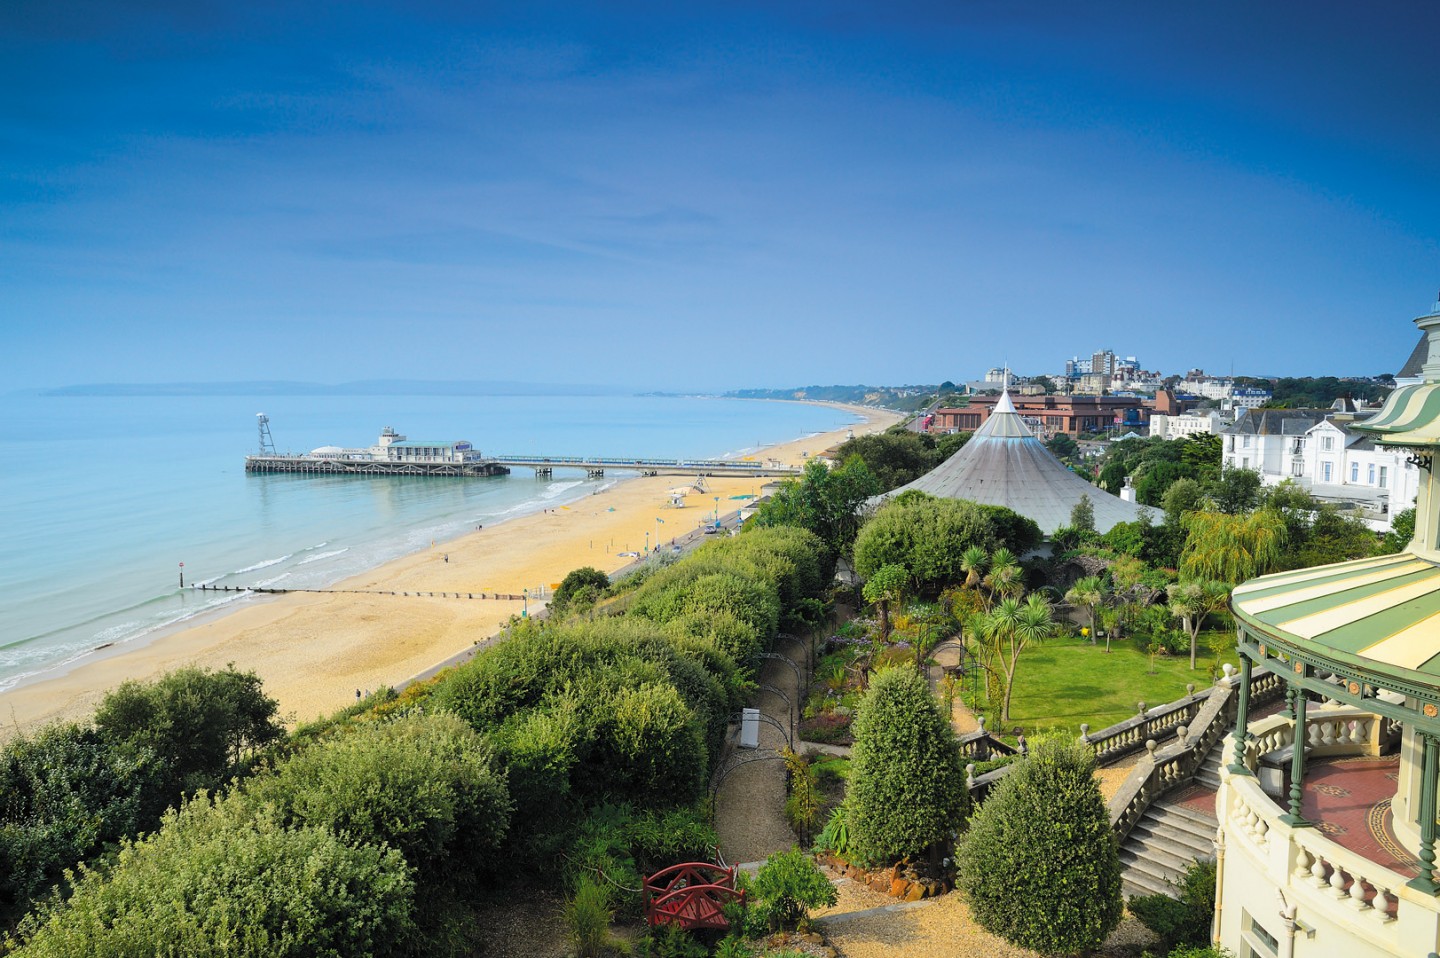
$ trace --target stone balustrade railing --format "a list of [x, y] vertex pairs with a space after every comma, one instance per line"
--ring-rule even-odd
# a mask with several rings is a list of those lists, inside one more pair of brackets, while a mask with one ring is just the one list
[[[1399, 740], [1401, 729], [1397, 721], [1360, 709], [1346, 706], [1322, 707], [1307, 712], [1306, 741], [1309, 754], [1316, 756], [1357, 755], [1379, 756], [1387, 751]], [[1283, 713], [1252, 723], [1244, 754], [1245, 764], [1252, 772], [1258, 770], [1261, 757], [1292, 744], [1295, 736], [1293, 718]]]
[[[1225, 677], [1204, 694], [1204, 703], [1195, 714], [1191, 726], [1175, 726], [1176, 738], [1174, 744], [1162, 749], [1153, 738], [1143, 744], [1149, 754], [1141, 758], [1109, 803], [1111, 822], [1118, 841], [1123, 842], [1151, 804], [1171, 789], [1189, 782], [1208, 755], [1232, 729], [1237, 718], [1239, 676], [1227, 665]], [[1250, 700], [1252, 706], [1275, 698], [1283, 689], [1280, 679], [1269, 671], [1255, 670], [1251, 675]]]
[[[1286, 898], [1313, 921], [1345, 925], [1359, 932], [1378, 952], [1397, 955], [1413, 955], [1416, 941], [1433, 940], [1440, 925], [1440, 903], [1434, 896], [1407, 888], [1406, 877], [1340, 846], [1318, 828], [1293, 826], [1284, 820], [1284, 810], [1263, 791], [1255, 778], [1222, 770], [1222, 814], [1227, 818], [1228, 856], [1243, 855], [1249, 862], [1246, 871], [1262, 875], [1270, 887], [1283, 889]], [[1307, 720], [1306, 739], [1313, 742], [1323, 735], [1328, 722], [1332, 731], [1344, 728], [1353, 739], [1357, 729], [1354, 709], [1345, 709], [1350, 717], [1326, 716], [1313, 724]], [[1293, 726], [1278, 726], [1286, 717], [1267, 718], [1266, 743], [1282, 747], [1293, 739]], [[1370, 741], [1354, 740], [1327, 746], [1342, 750], [1330, 754], [1366, 754]], [[1223, 746], [1233, 748], [1233, 737], [1227, 738]], [[1373, 723], [1384, 735], [1384, 722]]]
[[1173, 702], [1147, 709], [1144, 702], [1139, 703], [1139, 714], [1091, 734], [1088, 725], [1082, 724], [1080, 740], [1092, 747], [1098, 765], [1105, 766], [1146, 747], [1146, 742], [1163, 740], [1174, 734], [1177, 728], [1191, 725], [1202, 706], [1210, 698], [1211, 690], [1195, 693], [1193, 683], [1187, 687], [1187, 695]]

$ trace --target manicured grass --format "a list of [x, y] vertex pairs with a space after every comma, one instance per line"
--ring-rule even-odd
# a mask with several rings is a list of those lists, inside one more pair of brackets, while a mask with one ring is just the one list
[[999, 702], [991, 709], [985, 701], [973, 702], [968, 682], [964, 686], [963, 700], [976, 712], [987, 716], [987, 726], [998, 733], [1008, 733], [1017, 725], [1029, 736], [1040, 730], [1057, 729], [1079, 736], [1081, 723], [1087, 723], [1093, 732], [1138, 714], [1137, 704], [1143, 700], [1149, 708], [1185, 696], [1187, 683], [1194, 683], [1198, 692], [1211, 684], [1210, 669], [1216, 658], [1205, 646], [1206, 633], [1201, 633], [1196, 670], [1190, 671], [1188, 654], [1155, 657], [1153, 675], [1150, 656], [1143, 651], [1143, 640], [1126, 639], [1113, 643], [1107, 655], [1103, 640], [1092, 646], [1087, 639], [1070, 638], [1053, 639], [1027, 650], [1021, 657], [1008, 727], [999, 729]]

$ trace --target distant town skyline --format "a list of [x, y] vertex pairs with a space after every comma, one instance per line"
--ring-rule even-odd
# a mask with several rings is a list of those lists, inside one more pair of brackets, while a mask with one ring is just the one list
[[0, 315], [8, 390], [95, 383], [406, 379], [566, 382], [685, 392], [823, 384], [957, 382], [1003, 364], [1030, 376], [1054, 372], [1099, 344], [1171, 374], [1202, 366], [1216, 375], [1375, 375], [1399, 370], [1440, 287], [1439, 5], [1418, 0], [1369, 7], [1337, 2], [1192, 5], [1034, 2], [663, 5], [531, 4], [503, 7], [377, 2], [323, 10], [270, 3], [50, 4], [19, 0], [0, 9]]

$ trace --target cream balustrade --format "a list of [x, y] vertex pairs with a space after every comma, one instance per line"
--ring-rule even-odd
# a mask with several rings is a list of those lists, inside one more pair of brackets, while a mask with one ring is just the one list
[[[1417, 942], [1435, 942], [1440, 931], [1440, 904], [1434, 896], [1406, 887], [1407, 877], [1332, 842], [1321, 827], [1293, 826], [1282, 820], [1286, 810], [1262, 791], [1256, 778], [1222, 769], [1222, 788], [1216, 800], [1228, 849], [1222, 923], [1236, 922], [1240, 909], [1264, 918], [1268, 910], [1261, 904], [1274, 898], [1264, 887], [1279, 889], [1314, 936], [1304, 954], [1414, 956]], [[1313, 755], [1378, 755], [1399, 733], [1395, 722], [1357, 709], [1321, 707], [1308, 715], [1304, 735]], [[1295, 726], [1289, 716], [1277, 715], [1252, 723], [1245, 751], [1246, 765], [1255, 770], [1260, 756], [1293, 743]], [[1233, 734], [1222, 745], [1233, 755]]]

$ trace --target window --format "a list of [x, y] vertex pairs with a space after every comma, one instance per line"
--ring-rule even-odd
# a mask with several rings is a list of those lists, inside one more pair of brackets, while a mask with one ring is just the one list
[[1376, 475], [1376, 465], [1372, 463], [1368, 465], [1367, 483], [1371, 485], [1375, 485]]
[[1332, 483], [1333, 475], [1333, 464], [1330, 462], [1325, 462], [1321, 464], [1321, 481], [1325, 483]]
[[1251, 438], [1248, 434], [1242, 438], [1242, 442], [1243, 448], [1249, 449], [1251, 445]]
[[1304, 473], [1304, 466], [1303, 459], [1295, 458], [1297, 459], [1292, 460], [1292, 468], [1291, 473], [1293, 477], [1301, 477]]
[[1359, 479], [1359, 463], [1352, 463], [1350, 473], [1350, 483], [1358, 483]]
[[1322, 451], [1331, 451], [1333, 447], [1334, 436], [1326, 435], [1322, 437]]
[[1250, 465], [1250, 461], [1249, 457], [1241, 457], [1241, 469], [1248, 469]]
[[1388, 467], [1382, 465], [1379, 469], [1379, 480], [1378, 485], [1382, 488], [1386, 487], [1387, 483], [1387, 477]]

